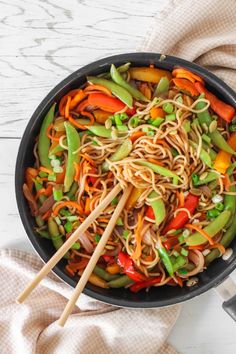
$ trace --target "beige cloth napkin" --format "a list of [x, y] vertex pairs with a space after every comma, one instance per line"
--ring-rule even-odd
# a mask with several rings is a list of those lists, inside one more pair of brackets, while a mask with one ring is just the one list
[[1, 286], [0, 299], [0, 352], [4, 354], [75, 354], [127, 354], [132, 353], [139, 354], [176, 354], [175, 350], [165, 342], [167, 337], [179, 314], [180, 306], [169, 307], [164, 309], [132, 310], [114, 307], [95, 300], [82, 294], [73, 313], [69, 318], [64, 329], [58, 326], [57, 321], [73, 290], [52, 274], [45, 278], [24, 303], [20, 305], [14, 302], [19, 293], [36, 274], [43, 264], [37, 256], [22, 251], [6, 249], [0, 251], [0, 282]]
[[158, 52], [162, 54], [174, 55], [194, 62], [205, 67], [214, 73], [222, 79], [236, 91], [236, 0], [167, 0], [164, 9], [156, 14], [153, 24], [149, 28], [147, 33], [137, 50], [142, 51]]

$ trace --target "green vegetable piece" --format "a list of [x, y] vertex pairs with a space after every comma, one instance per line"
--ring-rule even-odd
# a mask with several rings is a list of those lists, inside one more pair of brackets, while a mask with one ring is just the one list
[[[165, 219], [166, 215], [165, 205], [162, 199], [157, 199], [159, 200], [153, 201], [150, 204], [153, 210], [155, 217], [156, 225], [160, 225], [164, 219]], [[158, 195], [155, 191], [154, 191], [149, 194], [148, 198], [153, 199], [159, 196]]]
[[175, 157], [179, 155], [179, 153], [175, 148], [171, 148], [171, 152], [173, 157]]
[[108, 284], [110, 288], [119, 288], [124, 287], [126, 286], [134, 283], [131, 278], [130, 278], [126, 275], [122, 275], [124, 276], [120, 276], [116, 279], [109, 281]]
[[[100, 137], [109, 138], [111, 138], [111, 134], [112, 130], [111, 129], [107, 129], [104, 125], [101, 125], [97, 123], [92, 124], [94, 125], [89, 126], [86, 125], [89, 124], [89, 120], [88, 119], [80, 118], [81, 119], [76, 119], [76, 121], [78, 124], [85, 125], [85, 126], [89, 131], [90, 133]], [[88, 135], [88, 132], [87, 133]]]
[[67, 194], [67, 195], [69, 198], [70, 199], [74, 196], [78, 189], [78, 184], [77, 182], [73, 182], [73, 183], [68, 193]]
[[99, 234], [96, 234], [95, 237], [95, 242], [98, 243], [100, 241], [101, 237]]
[[36, 232], [42, 237], [47, 239], [51, 239], [51, 237], [48, 231], [44, 230], [42, 230], [36, 229]]
[[140, 91], [133, 87], [127, 82], [125, 81], [119, 72], [116, 68], [114, 64], [112, 64], [111, 67], [110, 72], [112, 80], [117, 84], [125, 89], [136, 99], [140, 101], [149, 102], [149, 101]]
[[63, 192], [61, 187], [59, 187], [57, 186], [53, 188], [53, 197], [55, 201], [60, 201], [63, 197]]
[[87, 80], [93, 84], [99, 84], [106, 87], [117, 97], [130, 108], [134, 107], [133, 106], [133, 99], [131, 95], [127, 90], [113, 82], [106, 79], [95, 77], [87, 77]]
[[231, 133], [232, 132], [236, 132], [236, 125], [230, 125], [229, 129]]
[[204, 134], [202, 134], [202, 138], [204, 142], [205, 141], [208, 145], [211, 143], [211, 139], [208, 135]]
[[173, 264], [173, 268], [174, 272], [178, 270], [178, 269], [183, 267], [186, 263], [186, 258], [180, 255], [179, 254], [176, 258], [174, 263]]
[[[43, 185], [35, 179], [34, 182], [35, 188], [37, 192], [44, 187], [43, 186]], [[48, 198], [44, 195], [42, 194], [40, 195], [39, 196], [39, 200], [41, 204]]]
[[[48, 220], [48, 227], [49, 233], [51, 237], [52, 242], [56, 250], [57, 250], [62, 246], [64, 242], [63, 243], [62, 235], [60, 235], [60, 234], [57, 223], [54, 221], [52, 217], [51, 216]], [[64, 258], [68, 259], [69, 255], [68, 251], [64, 256]]]
[[220, 173], [214, 172], [208, 172], [207, 176], [204, 179], [196, 181], [195, 186], [198, 186], [208, 184], [208, 183], [213, 181], [217, 181], [220, 175], [218, 174]]
[[131, 117], [130, 121], [130, 125], [134, 128], [138, 126], [139, 120], [140, 119], [136, 116], [132, 116], [134, 117]]
[[174, 274], [174, 272], [173, 265], [169, 256], [168, 253], [164, 247], [160, 247], [162, 248], [158, 249], [158, 252], [163, 264], [164, 264], [165, 267], [170, 276], [173, 276]]
[[128, 230], [124, 230], [122, 236], [126, 239], [130, 233], [130, 231]]
[[[212, 167], [212, 161], [209, 154], [202, 148], [200, 154], [200, 158], [204, 164], [205, 163], [208, 167]], [[189, 144], [196, 149], [197, 149], [198, 145], [194, 142], [190, 140], [189, 139]]]
[[[117, 71], [122, 74], [127, 73], [127, 71], [128, 71], [131, 64], [129, 61], [128, 63], [126, 63], [118, 67], [117, 66]], [[107, 79], [111, 78], [110, 72], [106, 72], [106, 73], [99, 74], [98, 77], [102, 77]]]
[[217, 210], [222, 211], [224, 210], [224, 204], [220, 202], [221, 203], [217, 203], [215, 207]]
[[[60, 145], [58, 143], [55, 147], [49, 150], [49, 158], [51, 158], [51, 157], [59, 152], [64, 151], [64, 148]], [[67, 139], [64, 139], [63, 143], [67, 146]]]
[[202, 141], [202, 145], [203, 147], [208, 153], [212, 161], [215, 160], [215, 159], [217, 155], [217, 154], [213, 149], [209, 147], [205, 141]]
[[[132, 143], [130, 139], [128, 138], [127, 140], [126, 138], [123, 142], [113, 155], [112, 154], [109, 160], [112, 162], [114, 162], [122, 160], [128, 156], [132, 150]], [[109, 166], [107, 162], [104, 162], [102, 165], [102, 171], [104, 172], [109, 170]]]
[[182, 247], [180, 254], [181, 252], [181, 255], [186, 256], [184, 257], [188, 256], [188, 250], [187, 250], [183, 248]]
[[156, 97], [163, 93], [168, 92], [169, 88], [169, 81], [167, 77], [162, 77], [156, 87], [154, 93], [154, 97]]
[[193, 185], [196, 186], [198, 185], [199, 180], [199, 176], [198, 175], [194, 173], [192, 176]]
[[42, 227], [45, 223], [41, 216], [40, 215], [36, 215], [38, 216], [35, 216], [35, 219], [37, 226]]
[[[227, 223], [230, 217], [231, 213], [230, 211], [226, 210], [225, 210], [218, 216], [208, 225], [203, 229], [209, 236], [214, 237], [218, 232], [222, 230]], [[186, 244], [189, 246], [193, 246], [202, 244], [208, 241], [206, 239], [204, 236], [197, 232], [196, 232], [190, 236], [186, 239]]]
[[46, 133], [48, 128], [50, 124], [52, 124], [54, 117], [54, 113], [56, 104], [53, 104], [44, 119], [40, 130], [38, 144], [38, 150], [39, 158], [41, 165], [47, 168], [51, 169], [51, 165], [49, 157], [50, 140], [47, 136]]
[[166, 115], [165, 120], [168, 121], [172, 121], [176, 120], [176, 116], [175, 113], [171, 113], [171, 114]]
[[174, 108], [174, 107], [171, 103], [167, 102], [168, 103], [165, 103], [162, 107], [165, 112], [169, 114], [173, 112]]
[[72, 222], [68, 220], [64, 226], [65, 229], [67, 233], [71, 232], [73, 228]]
[[71, 248], [72, 249], [79, 250], [81, 247], [80, 243], [78, 241], [72, 245]]
[[163, 123], [165, 119], [160, 117], [158, 117], [153, 120], [151, 120], [147, 121], [151, 123], [150, 124], [156, 127], [158, 127]]
[[118, 198], [116, 197], [111, 201], [111, 205], [113, 205], [113, 206], [118, 204]]
[[183, 127], [186, 133], [189, 133], [191, 130], [191, 126], [190, 121], [185, 121], [183, 125]]
[[138, 161], [137, 164], [148, 167], [149, 168], [154, 172], [166, 177], [170, 177], [174, 178], [174, 177], [181, 181], [180, 177], [178, 176], [173, 172], [161, 166], [151, 163], [147, 161]]
[[121, 217], [119, 217], [116, 223], [116, 225], [122, 226], [123, 224], [124, 226], [123, 219], [122, 221]]
[[76, 154], [73, 152], [76, 152], [80, 146], [80, 138], [77, 131], [69, 122], [65, 122], [64, 125], [65, 125], [68, 144], [68, 155], [66, 167], [66, 171], [64, 181], [64, 192], [68, 192], [74, 180], [75, 172], [75, 168], [74, 163], [78, 163], [80, 160], [80, 156], [77, 152]]
[[118, 278], [120, 276], [118, 275], [114, 275], [109, 273], [100, 267], [96, 265], [93, 271], [94, 274], [107, 281], [108, 281], [108, 282]]
[[210, 209], [212, 210], [208, 210], [207, 213], [207, 218], [209, 219], [213, 219], [217, 217], [220, 213], [220, 211], [216, 209]]

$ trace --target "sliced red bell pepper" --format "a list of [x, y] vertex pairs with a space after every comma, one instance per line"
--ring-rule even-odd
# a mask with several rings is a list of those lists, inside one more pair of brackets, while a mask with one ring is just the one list
[[126, 111], [126, 112], [128, 116], [132, 116], [136, 114], [136, 108], [134, 107], [132, 108], [128, 108]]
[[178, 237], [180, 236], [174, 237], [173, 236], [166, 241], [162, 242], [163, 246], [167, 249], [165, 250], [169, 250], [171, 249], [179, 243]]
[[117, 112], [125, 108], [125, 104], [117, 98], [115, 97], [109, 96], [105, 94], [101, 93], [93, 93], [88, 96], [88, 104], [94, 106], [98, 107], [105, 111], [113, 113]]
[[102, 257], [106, 263], [111, 264], [115, 263], [115, 257], [113, 256], [106, 255], [102, 255]]
[[[186, 211], [180, 211], [176, 216], [176, 217], [171, 220], [168, 225], [167, 224], [163, 231], [163, 234], [165, 234], [170, 230], [174, 229], [175, 230], [182, 228], [189, 220], [189, 217]], [[190, 193], [189, 193], [186, 198], [185, 201], [183, 208], [188, 209], [191, 215], [194, 213], [199, 201], [199, 196], [196, 196]]]
[[133, 261], [128, 254], [125, 253], [120, 251], [118, 255], [117, 264], [122, 268], [126, 275], [128, 275], [133, 281], [138, 282], [146, 281], [148, 278], [134, 269], [134, 265]]
[[149, 287], [161, 282], [162, 277], [160, 276], [158, 276], [154, 278], [151, 278], [148, 280], [140, 282], [133, 284], [130, 288], [131, 291], [136, 293], [137, 292], [142, 289], [145, 288]]
[[[87, 178], [89, 184], [90, 182], [90, 185], [94, 185], [97, 180], [98, 177], [93, 176], [88, 176]], [[89, 173], [94, 174], [98, 173], [97, 172], [97, 169], [93, 167], [91, 167], [89, 171]]]
[[147, 210], [146, 211], [146, 216], [151, 219], [154, 220], [155, 220], [155, 217], [153, 209], [151, 206], [148, 206]]
[[197, 90], [200, 94], [204, 93], [206, 98], [206, 99], [210, 101], [210, 105], [213, 111], [216, 113], [229, 124], [236, 113], [236, 112], [235, 108], [228, 104], [222, 101], [212, 93], [208, 91], [202, 83], [198, 82], [194, 84]]

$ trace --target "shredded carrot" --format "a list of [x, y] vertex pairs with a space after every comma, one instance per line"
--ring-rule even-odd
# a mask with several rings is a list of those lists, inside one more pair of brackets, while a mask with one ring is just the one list
[[86, 160], [93, 166], [95, 167], [97, 165], [95, 163], [88, 155], [84, 154], [80, 154], [80, 156], [84, 158]]
[[75, 172], [74, 181], [78, 181], [80, 176], [80, 164], [79, 164], [75, 162], [74, 163]]
[[[109, 96], [113, 96], [112, 95], [111, 91], [107, 88], [101, 85], [97, 84], [93, 84], [88, 86], [84, 90], [86, 94], [94, 93], [94, 91], [101, 91]], [[93, 92], [90, 92], [91, 91]]]
[[162, 139], [158, 139], [156, 140], [156, 144], [164, 145], [163, 146], [168, 148], [168, 144]]
[[97, 221], [100, 222], [108, 223], [110, 220], [111, 219], [105, 218], [98, 218]]
[[48, 196], [47, 197], [51, 195], [53, 191], [53, 185], [52, 184], [48, 184], [48, 185], [45, 190], [44, 194], [46, 195], [44, 196]]
[[204, 82], [202, 78], [195, 74], [183, 68], [177, 68], [172, 71], [172, 75], [177, 78], [182, 78], [187, 79], [193, 83], [196, 81], [198, 81], [204, 84]]
[[215, 244], [210, 246], [210, 249], [214, 248], [218, 248], [219, 252], [222, 254], [226, 253], [225, 252], [225, 247], [219, 243], [215, 243]]
[[59, 173], [56, 174], [56, 183], [58, 184], [62, 184], [64, 183], [65, 171], [66, 173], [64, 166], [62, 166], [63, 170], [63, 172]]
[[46, 221], [47, 220], [48, 220], [51, 215], [52, 211], [52, 209], [49, 209], [42, 217], [42, 219]]
[[152, 107], [150, 111], [150, 113], [151, 119], [155, 119], [159, 117], [162, 118], [164, 118], [166, 114], [162, 108], [160, 107]]
[[69, 96], [68, 95], [66, 104], [65, 109], [65, 118], [67, 118], [68, 119], [70, 114], [70, 110], [71, 96]]
[[76, 120], [69, 115], [68, 120], [69, 118], [70, 123], [76, 127], [82, 130], [87, 130], [87, 126], [93, 125], [94, 121], [94, 116], [92, 120], [91, 118], [90, 121], [86, 126], [78, 123]]
[[100, 227], [97, 227], [96, 231], [99, 235], [103, 235], [104, 231], [104, 229]]
[[66, 265], [65, 269], [69, 275], [74, 276], [75, 274], [75, 272], [71, 269], [70, 265]]
[[145, 257], [145, 261], [150, 262], [154, 259], [153, 258], [151, 255], [149, 255]]
[[88, 117], [90, 120], [90, 122], [86, 125], [89, 126], [90, 126], [94, 124], [94, 118], [93, 114], [85, 111], [81, 111], [81, 115]]
[[49, 169], [42, 166], [40, 166], [39, 169], [41, 171], [49, 174], [53, 174], [53, 171]]
[[53, 128], [54, 127], [53, 124], [50, 124], [47, 129], [46, 132], [47, 137], [53, 141], [57, 142], [61, 139], [59, 137], [55, 137], [55, 135], [52, 135], [50, 132]]
[[139, 138], [146, 135], [146, 133], [141, 131], [136, 131], [138, 132], [135, 132], [130, 135], [130, 139], [132, 142], [133, 143]]
[[201, 251], [205, 249], [206, 247], [205, 243], [204, 245], [199, 245], [189, 246], [188, 249], [191, 250], [195, 250], [196, 249]]
[[85, 203], [84, 213], [85, 215], [89, 215], [91, 211], [90, 208], [91, 199], [87, 197]]
[[185, 227], [191, 229], [192, 229], [198, 232], [207, 239], [210, 244], [210, 245], [214, 245], [214, 242], [210, 235], [207, 234], [204, 230], [193, 224], [186, 224]]
[[[83, 90], [79, 89], [75, 89], [70, 91], [67, 94], [61, 98], [59, 105], [59, 112], [61, 116], [64, 116], [65, 114], [65, 108], [67, 101], [68, 96], [69, 96], [73, 99], [72, 100], [77, 96], [76, 100], [73, 102], [78, 101], [78, 97], [77, 95]], [[72, 105], [70, 105], [70, 108], [73, 109]], [[85, 98], [85, 93], [84, 96]]]
[[228, 174], [223, 175], [225, 176], [224, 181], [223, 179], [224, 182], [226, 192], [227, 190], [228, 192], [231, 184], [231, 182]]
[[83, 213], [83, 209], [82, 209], [81, 205], [78, 204], [78, 203], [71, 201], [64, 201], [66, 202], [62, 202], [56, 206], [53, 212], [54, 215], [57, 216], [60, 210], [61, 209], [65, 207], [71, 207], [76, 208], [79, 213], [81, 214]]
[[160, 166], [164, 166], [165, 165], [161, 162], [157, 160], [152, 158], [150, 158], [146, 159], [150, 162]]
[[141, 242], [142, 237], [141, 236], [141, 231], [143, 222], [143, 218], [141, 213], [138, 214], [138, 219], [137, 226], [135, 232], [136, 246], [135, 250], [132, 255], [132, 258], [136, 260], [137, 259], [141, 256], [142, 249]]
[[78, 262], [73, 262], [69, 264], [69, 268], [74, 271], [78, 271], [83, 269], [87, 266], [89, 259], [85, 258], [82, 258], [82, 260]]
[[184, 195], [182, 191], [180, 192], [176, 191], [176, 194], [179, 202], [179, 206], [178, 207], [182, 208], [184, 207], [184, 203], [185, 199]]

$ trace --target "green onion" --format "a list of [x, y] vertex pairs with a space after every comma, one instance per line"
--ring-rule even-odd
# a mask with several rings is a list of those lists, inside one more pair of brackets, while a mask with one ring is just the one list
[[181, 243], [185, 242], [185, 239], [184, 235], [182, 235], [178, 237], [179, 242]]
[[215, 210], [216, 209], [219, 211], [223, 211], [224, 209], [224, 204], [220, 202], [221, 203], [217, 203], [215, 206]]
[[172, 178], [174, 179], [172, 181], [175, 186], [179, 185], [178, 184], [178, 180], [179, 180], [177, 176]]
[[120, 120], [120, 115], [119, 114], [115, 114], [114, 117], [115, 122], [116, 126], [122, 126], [123, 124], [121, 118]]
[[98, 243], [100, 241], [101, 237], [99, 234], [95, 234], [95, 242]]
[[186, 264], [186, 260], [183, 256], [179, 255], [176, 259], [175, 263], [173, 265], [173, 270], [175, 271], [182, 267]]
[[178, 103], [183, 104], [183, 99], [181, 95], [176, 99], [176, 103], [177, 101]]
[[142, 130], [143, 132], [148, 133], [149, 129], [148, 127], [143, 127]]
[[40, 171], [39, 174], [40, 177], [43, 178], [48, 177], [48, 174], [46, 172]]
[[55, 201], [59, 201], [63, 198], [63, 194], [62, 189], [57, 189], [53, 188], [53, 197]]
[[68, 220], [64, 226], [65, 229], [67, 233], [71, 232], [73, 228], [73, 226], [71, 222], [69, 221]]
[[94, 145], [98, 145], [98, 142], [95, 140], [93, 140], [92, 144]]
[[204, 134], [202, 134], [202, 138], [204, 142], [205, 141], [208, 145], [211, 143], [211, 139], [208, 135]]
[[169, 114], [173, 112], [174, 107], [171, 103], [167, 102], [169, 103], [165, 103], [162, 107], [165, 112]]
[[173, 254], [176, 258], [177, 257], [179, 256], [179, 253], [175, 250], [174, 249]]
[[131, 127], [135, 128], [136, 127], [137, 127], [139, 122], [139, 118], [137, 116], [133, 116], [130, 120], [129, 122], [130, 122]]
[[189, 272], [184, 268], [182, 268], [178, 270], [178, 273], [182, 275], [185, 275]]
[[124, 229], [122, 236], [126, 239], [128, 236], [130, 232], [131, 231], [125, 230]]
[[118, 204], [118, 198], [116, 197], [111, 201], [111, 205], [113, 205], [113, 206]]
[[78, 217], [74, 215], [70, 216], [67, 216], [67, 220], [71, 222], [77, 221], [78, 219]]
[[212, 210], [208, 210], [207, 213], [207, 218], [209, 219], [213, 219], [217, 217], [218, 215], [219, 217], [220, 211], [216, 209], [210, 209]]
[[175, 157], [179, 155], [178, 151], [174, 148], [171, 148], [171, 152], [173, 157]]
[[183, 127], [186, 133], [189, 133], [191, 130], [191, 126], [190, 121], [185, 121], [183, 125]]
[[62, 209], [58, 212], [63, 216], [71, 216], [71, 213], [68, 211], [70, 210]]
[[188, 256], [188, 250], [187, 250], [183, 248], [182, 247], [181, 252], [180, 250], [181, 255], [186, 256]]
[[197, 174], [193, 174], [192, 177], [193, 185], [196, 186], [199, 181], [199, 176]]
[[56, 182], [56, 175], [54, 174], [49, 174], [48, 177], [48, 181], [51, 181]]
[[119, 217], [116, 223], [116, 225], [122, 226], [123, 224], [123, 222], [121, 218]]
[[158, 127], [163, 123], [164, 119], [165, 118], [158, 117], [153, 120], [149, 119], [151, 120], [148, 120], [148, 124], [149, 123], [154, 126], [157, 127]]
[[165, 120], [168, 121], [173, 121], [177, 118], [176, 117], [175, 113], [170, 114], [166, 115]]
[[72, 249], [79, 250], [81, 246], [79, 242], [78, 241], [72, 245], [71, 248]]
[[121, 113], [120, 116], [120, 118], [122, 121], [128, 119], [128, 115], [125, 113]]
[[155, 134], [156, 133], [152, 130], [150, 130], [147, 132], [147, 136], [154, 136]]
[[229, 130], [232, 132], [236, 132], [236, 125], [230, 125]]
[[57, 215], [55, 218], [56, 223], [59, 225], [61, 224], [61, 221], [59, 217]]

